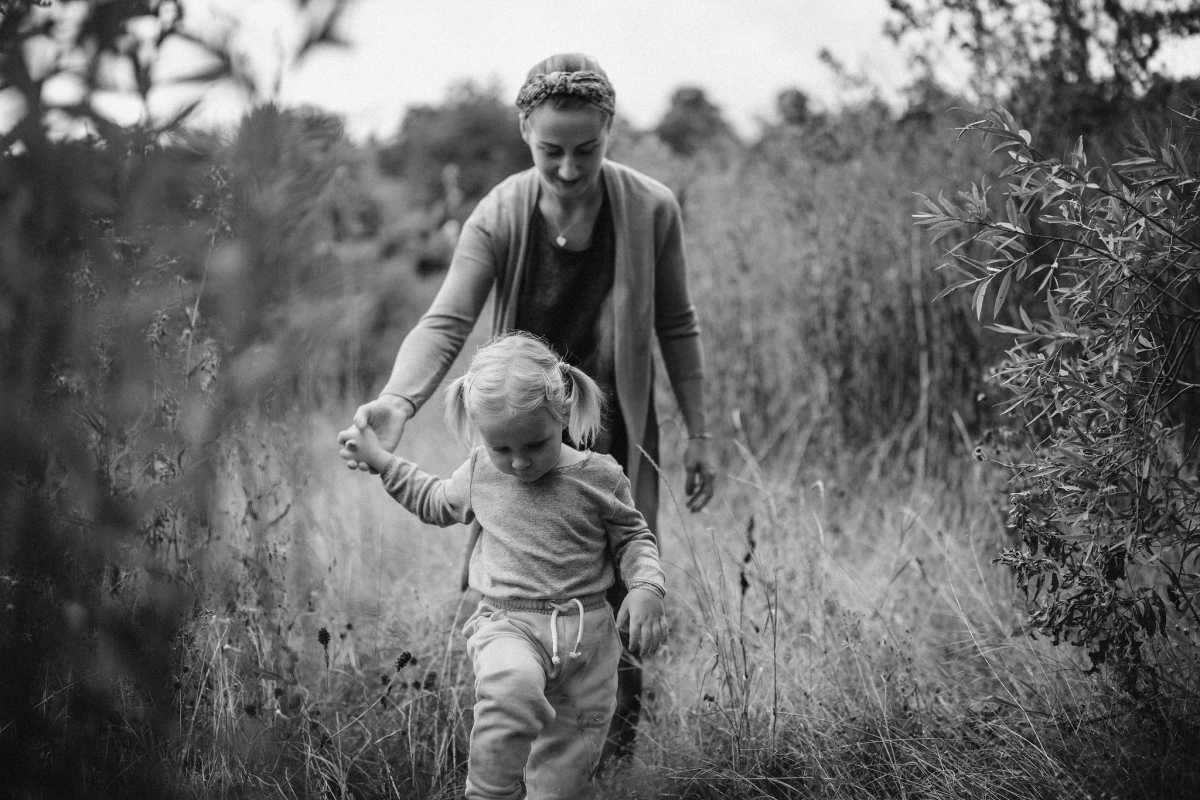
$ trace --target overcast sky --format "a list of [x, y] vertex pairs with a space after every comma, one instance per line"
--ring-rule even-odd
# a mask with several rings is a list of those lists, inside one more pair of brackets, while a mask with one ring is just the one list
[[[514, 95], [529, 66], [549, 54], [578, 50], [597, 56], [617, 88], [619, 111], [638, 127], [651, 126], [661, 117], [673, 89], [684, 83], [702, 86], [741, 132], [754, 133], [757, 119], [771, 116], [777, 91], [799, 85], [823, 106], [836, 103], [832, 74], [818, 59], [820, 48], [827, 48], [852, 70], [865, 72], [884, 87], [897, 87], [902, 76], [900, 56], [882, 34], [886, 0], [611, 0], [584, 2], [569, 0], [444, 0], [435, 3], [404, 0], [355, 0], [341, 28], [351, 47], [317, 53], [293, 72], [282, 76], [280, 99], [286, 104], [311, 103], [345, 115], [351, 134], [393, 135], [407, 105], [442, 101], [449, 85], [464, 78], [499, 80], [505, 96]], [[282, 0], [205, 0], [236, 9], [248, 40], [260, 44], [252, 49], [268, 71], [274, 41], [291, 35], [280, 27]], [[215, 93], [202, 112], [207, 119], [237, 117], [237, 104], [223, 93]]]
[[[294, 0], [187, 0], [187, 28], [212, 36], [219, 30], [214, 9], [238, 24], [233, 48], [245, 54], [264, 86], [278, 86], [276, 98], [285, 105], [312, 104], [342, 115], [352, 136], [392, 137], [409, 105], [442, 102], [450, 85], [463, 80], [497, 81], [506, 99], [514, 97], [527, 69], [554, 52], [581, 51], [598, 57], [616, 86], [619, 112], [638, 128], [652, 127], [663, 115], [673, 90], [684, 84], [701, 86], [743, 135], [755, 136], [759, 120], [773, 117], [776, 93], [789, 86], [804, 89], [817, 107], [835, 108], [846, 98], [831, 71], [817, 56], [827, 48], [850, 72], [863, 75], [890, 98], [909, 80], [903, 57], [881, 31], [889, 15], [885, 0], [487, 0], [353, 0], [339, 30], [350, 46], [317, 50], [295, 69], [280, 70], [281, 56], [298, 37]], [[159, 119], [193, 98], [197, 90], [169, 88], [163, 79], [201, 68], [186, 44], [175, 43], [158, 55], [151, 109]], [[246, 98], [227, 88], [208, 89], [193, 123], [234, 125], [247, 108]], [[101, 110], [119, 123], [134, 123], [143, 112], [135, 95], [98, 97]], [[67, 104], [81, 100], [81, 80], [62, 76], [46, 83], [45, 100]], [[1194, 37], [1185, 49], [1166, 57], [1169, 72], [1195, 74], [1200, 58], [1200, 37]], [[13, 92], [0, 93], [0, 131], [6, 130], [20, 112]], [[153, 39], [156, 22], [147, 21], [146, 40]]]

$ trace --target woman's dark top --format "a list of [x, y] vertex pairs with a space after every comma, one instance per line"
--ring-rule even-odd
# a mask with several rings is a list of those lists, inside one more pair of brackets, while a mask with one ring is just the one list
[[[548, 223], [540, 213], [534, 214], [530, 253], [518, 299], [515, 327], [544, 338], [567, 363], [577, 367], [596, 380], [606, 400], [602, 431], [591, 448], [598, 452], [611, 453], [627, 472], [626, 428], [616, 405], [613, 336], [612, 289], [614, 280], [615, 238], [608, 198], [605, 194], [589, 246], [581, 251], [566, 250], [554, 244]], [[652, 447], [651, 458], [657, 459], [656, 423], [648, 429], [648, 445]], [[651, 402], [651, 423], [655, 417]]]

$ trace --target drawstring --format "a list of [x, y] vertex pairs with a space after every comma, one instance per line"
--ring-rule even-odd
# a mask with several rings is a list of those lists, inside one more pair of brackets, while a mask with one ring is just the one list
[[[562, 662], [558, 652], [558, 635], [557, 622], [560, 611], [570, 610], [568, 604], [561, 605], [552, 603], [550, 621], [552, 648], [552, 663], [557, 666]], [[579, 616], [578, 630], [574, 648], [568, 655], [573, 658], [578, 658], [581, 654], [579, 650], [583, 633], [583, 625], [584, 607], [582, 601], [578, 598], [573, 598], [570, 602], [576, 605]]]

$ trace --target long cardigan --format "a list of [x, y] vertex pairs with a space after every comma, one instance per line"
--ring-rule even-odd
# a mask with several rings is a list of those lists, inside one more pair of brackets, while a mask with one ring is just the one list
[[[688, 292], [681, 212], [673, 193], [663, 184], [627, 166], [606, 159], [601, 172], [609, 200], [615, 236], [613, 300], [613, 350], [617, 403], [628, 433], [628, 469], [636, 505], [655, 529], [657, 506], [657, 475], [638, 450], [644, 440], [653, 384], [651, 332], [656, 333], [668, 377], [678, 398], [687, 382], [703, 380], [703, 360], [697, 317]], [[419, 409], [438, 386], [469, 335], [490, 290], [495, 289], [493, 335], [513, 329], [527, 255], [530, 250], [531, 222], [538, 206], [539, 178], [533, 167], [503, 180], [480, 201], [463, 227], [447, 276], [432, 304], [403, 342], [383, 394], [398, 395]]]

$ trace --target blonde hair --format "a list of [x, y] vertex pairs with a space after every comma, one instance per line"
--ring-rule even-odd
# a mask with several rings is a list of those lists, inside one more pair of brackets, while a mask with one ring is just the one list
[[446, 389], [445, 417], [447, 426], [464, 442], [471, 443], [478, 418], [516, 412], [530, 412], [545, 407], [554, 420], [566, 427], [572, 442], [581, 447], [590, 446], [601, 428], [602, 394], [595, 381], [577, 368], [562, 361], [544, 341], [527, 333], [515, 332], [499, 336], [480, 348], [473, 357], [466, 373], [452, 382]]

